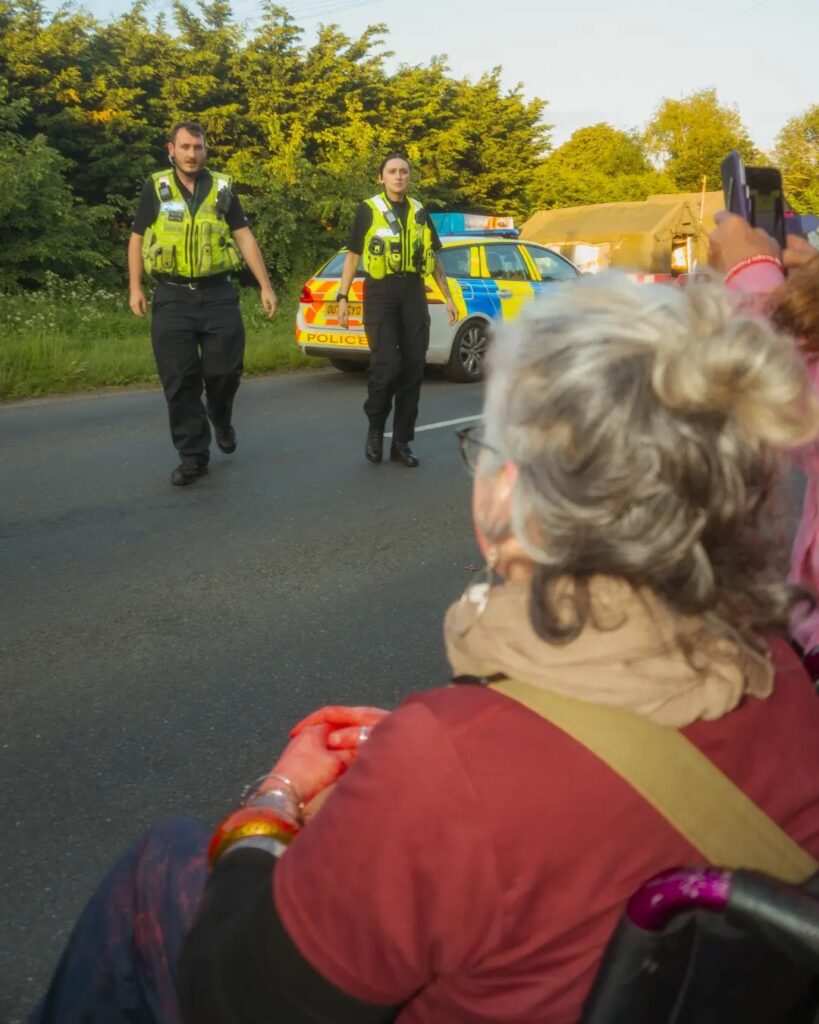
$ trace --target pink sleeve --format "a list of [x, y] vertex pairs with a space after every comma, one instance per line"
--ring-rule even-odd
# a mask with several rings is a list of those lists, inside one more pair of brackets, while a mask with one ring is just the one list
[[729, 290], [742, 294], [768, 294], [776, 290], [784, 281], [784, 274], [781, 268], [773, 263], [765, 262], [751, 264], [739, 270], [731, 276], [730, 270], [726, 284]]
[[469, 781], [441, 723], [421, 701], [403, 705], [380, 724], [325, 805], [283, 855], [274, 874], [274, 901], [291, 940], [316, 970], [337, 987], [364, 1001], [389, 1005], [400, 1004], [439, 975], [464, 970], [497, 941], [500, 897], [495, 858], [485, 834], [486, 825]]
[[769, 315], [768, 302], [769, 295], [783, 283], [784, 277], [782, 269], [774, 263], [765, 262], [748, 265], [726, 276], [726, 288], [740, 296], [738, 311], [744, 315], [767, 319]]
[[[796, 449], [791, 449], [787, 454], [789, 460], [797, 466], [807, 475], [814, 478], [819, 477], [819, 438]], [[812, 356], [805, 359], [805, 367], [815, 395], [819, 398], [819, 358]]]

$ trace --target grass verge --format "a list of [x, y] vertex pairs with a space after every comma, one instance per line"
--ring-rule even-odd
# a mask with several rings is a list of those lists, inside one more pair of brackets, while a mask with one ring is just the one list
[[[18, 399], [111, 387], [159, 384], [150, 339], [150, 322], [133, 317], [127, 305], [127, 293], [106, 291], [82, 280], [69, 282], [52, 276], [41, 291], [16, 295], [0, 295], [0, 399]], [[247, 336], [245, 372], [251, 374], [325, 365], [324, 360], [304, 358], [294, 343], [294, 324], [301, 281], [294, 281], [278, 292], [279, 303], [276, 316], [269, 322], [260, 306], [258, 290], [241, 288], [241, 303]]]

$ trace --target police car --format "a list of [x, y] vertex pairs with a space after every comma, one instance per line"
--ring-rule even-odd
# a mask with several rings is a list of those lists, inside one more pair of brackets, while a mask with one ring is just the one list
[[[440, 235], [443, 248], [439, 254], [460, 319], [454, 326], [449, 324], [442, 294], [431, 277], [425, 280], [431, 323], [427, 364], [440, 365], [451, 379], [464, 382], [481, 380], [492, 321], [513, 319], [534, 296], [580, 274], [576, 267], [567, 259], [541, 245], [519, 240], [517, 230], [499, 230]], [[339, 326], [336, 298], [346, 251], [342, 249], [323, 265], [302, 289], [296, 326], [296, 343], [306, 355], [326, 357], [339, 370], [350, 372], [366, 368], [370, 359], [363, 327], [363, 273], [360, 268], [349, 291], [347, 330]]]

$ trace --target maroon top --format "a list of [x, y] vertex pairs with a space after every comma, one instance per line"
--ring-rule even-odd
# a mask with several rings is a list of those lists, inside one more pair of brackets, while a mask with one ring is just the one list
[[[464, 685], [413, 695], [377, 728], [335, 794], [282, 859], [274, 875], [274, 900], [288, 933], [306, 959], [331, 983], [366, 1002], [396, 1005], [408, 1001], [399, 1018], [401, 1024], [502, 1024], [575, 1024], [606, 943], [629, 896], [649, 877], [674, 866], [702, 862], [691, 846], [625, 782], [577, 742], [523, 706], [480, 686]], [[697, 722], [685, 734], [739, 786], [814, 856], [819, 855], [819, 702], [796, 656], [783, 640], [771, 642], [777, 668], [775, 693], [767, 700], [747, 699], [736, 711], [715, 722]]]

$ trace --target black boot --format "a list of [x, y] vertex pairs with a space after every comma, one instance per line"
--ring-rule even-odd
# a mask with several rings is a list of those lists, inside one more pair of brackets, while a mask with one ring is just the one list
[[365, 448], [365, 454], [367, 459], [371, 462], [376, 463], [381, 463], [383, 456], [383, 430], [371, 428], [368, 430]]
[[419, 460], [412, 452], [408, 443], [393, 441], [390, 453], [390, 460], [394, 462], [399, 462], [408, 468], [416, 468], [419, 464]]
[[193, 483], [202, 476], [208, 474], [208, 467], [207, 463], [183, 463], [172, 472], [171, 481], [174, 486], [187, 486]]
[[223, 453], [228, 454], [235, 452], [237, 445], [236, 434], [235, 429], [231, 426], [224, 428], [220, 428], [214, 427], [215, 438], [218, 447]]

